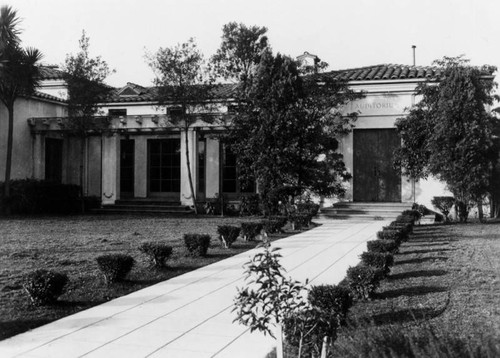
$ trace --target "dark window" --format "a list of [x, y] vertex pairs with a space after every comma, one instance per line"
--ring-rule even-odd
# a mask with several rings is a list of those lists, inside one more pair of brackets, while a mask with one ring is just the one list
[[149, 176], [150, 192], [180, 192], [180, 139], [165, 139], [163, 140], [149, 140]]
[[205, 174], [206, 168], [205, 164], [206, 162], [206, 139], [202, 138], [204, 139], [199, 139], [198, 144], [198, 192], [203, 193], [205, 192], [205, 180], [206, 172]]
[[46, 138], [45, 141], [45, 179], [51, 181], [59, 183], [63, 182], [62, 181], [62, 163], [63, 141], [62, 139]]
[[183, 111], [181, 107], [174, 106], [176, 107], [168, 107], [167, 110], [167, 114], [172, 117], [177, 117], [182, 115], [183, 113]]
[[239, 177], [240, 172], [237, 166], [237, 160], [236, 155], [232, 152], [228, 146], [222, 145], [222, 158], [223, 162], [222, 171], [222, 189], [224, 193], [251, 193], [255, 191], [255, 184], [253, 180], [241, 180]]
[[121, 149], [120, 156], [120, 191], [126, 193], [134, 193], [134, 158], [135, 144], [134, 140], [121, 140], [120, 145]]
[[108, 109], [108, 115], [113, 117], [126, 116], [127, 114], [127, 109]]

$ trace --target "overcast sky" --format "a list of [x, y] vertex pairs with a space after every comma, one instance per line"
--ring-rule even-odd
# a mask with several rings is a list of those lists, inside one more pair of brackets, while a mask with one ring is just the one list
[[62, 65], [67, 53], [75, 53], [78, 49], [78, 41], [84, 28], [90, 38], [90, 51], [93, 56], [100, 55], [117, 72], [109, 77], [108, 83], [117, 87], [132, 82], [147, 86], [152, 84], [153, 75], [144, 59], [145, 51], [155, 51], [160, 47], [168, 47], [193, 37], [207, 58], [213, 54], [219, 46], [222, 26], [231, 21], [267, 27], [269, 40], [274, 51], [296, 56], [306, 51], [315, 54], [330, 64], [330, 69], [340, 69], [387, 63], [412, 64], [412, 44], [417, 46], [416, 65], [430, 65], [434, 59], [465, 54], [475, 64], [489, 64], [500, 67], [500, 0], [268, 0], [42, 0], [0, 0], [0, 5], [11, 5], [23, 20], [21, 26], [24, 30], [21, 36], [23, 44], [36, 47], [44, 53], [44, 63]]

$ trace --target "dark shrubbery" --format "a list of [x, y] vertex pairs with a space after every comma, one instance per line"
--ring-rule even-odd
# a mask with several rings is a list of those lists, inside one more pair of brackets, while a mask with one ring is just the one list
[[165, 243], [157, 242], [144, 242], [139, 246], [139, 250], [148, 256], [156, 267], [165, 267], [166, 265], [165, 261], [171, 256], [173, 252], [173, 248]]
[[[31, 179], [25, 179], [21, 180], [11, 180], [10, 206], [11, 214], [71, 214], [81, 212], [82, 208], [82, 200], [80, 197], [80, 187], [76, 185], [66, 184], [62, 184], [48, 181]], [[0, 183], [0, 208], [7, 204], [2, 196], [4, 183]]]
[[271, 220], [275, 221], [279, 221], [280, 229], [284, 227], [286, 225], [288, 220], [287, 216], [281, 216], [275, 215], [277, 216], [269, 216], [268, 219]]
[[455, 201], [454, 197], [448, 196], [435, 196], [431, 201], [432, 205], [442, 212], [441, 213], [444, 215], [446, 221], [450, 220], [449, 219], [449, 214], [451, 209], [455, 203]]
[[263, 220], [262, 223], [264, 231], [271, 234], [280, 232], [282, 228], [285, 225], [283, 225], [281, 220], [274, 220], [268, 219], [270, 220]]
[[58, 297], [63, 293], [69, 277], [65, 274], [41, 269], [42, 270], [37, 270], [27, 275], [23, 279], [23, 287], [29, 295], [32, 301], [36, 305], [47, 305], [55, 303]]
[[389, 226], [388, 228], [396, 228], [403, 231], [404, 232], [408, 235], [413, 232], [413, 225], [410, 223], [405, 223], [396, 221], [392, 221]]
[[184, 234], [184, 242], [186, 247], [188, 251], [191, 256], [197, 256], [202, 257], [206, 256], [209, 248], [211, 239], [210, 235], [206, 234]]
[[370, 266], [383, 271], [386, 276], [390, 271], [391, 266], [393, 266], [394, 262], [394, 256], [390, 253], [368, 252], [363, 252], [360, 257], [362, 263], [366, 266]]
[[261, 215], [260, 200], [259, 194], [248, 194], [250, 195], [245, 195], [240, 197], [240, 216], [252, 216]]
[[398, 250], [399, 246], [395, 241], [391, 240], [383, 240], [377, 239], [379, 240], [372, 240], [367, 242], [367, 248], [369, 252], [376, 252], [383, 253], [387, 252], [392, 253], [396, 253]]
[[409, 216], [413, 218], [414, 220], [414, 222], [419, 221], [422, 215], [418, 210], [404, 210], [402, 213], [403, 216]]
[[245, 223], [241, 223], [241, 235], [245, 240], [249, 241], [253, 240], [257, 237], [256, 236], [260, 234], [263, 228], [263, 224], [260, 222], [247, 222]]
[[308, 300], [313, 307], [325, 312], [330, 312], [337, 317], [337, 323], [340, 325], [344, 324], [349, 310], [353, 303], [352, 297], [348, 288], [347, 287], [332, 285], [320, 285], [318, 286], [312, 286], [308, 295]]
[[289, 220], [293, 223], [295, 231], [296, 230], [301, 230], [301, 229], [309, 226], [311, 222], [312, 218], [309, 214], [295, 213], [290, 215]]
[[414, 224], [414, 220], [413, 216], [405, 215], [399, 215], [396, 219], [395, 221], [399, 223], [409, 224], [412, 225]]
[[135, 261], [131, 256], [123, 254], [106, 254], [108, 255], [103, 255], [96, 258], [97, 264], [100, 270], [104, 274], [105, 279], [108, 284], [123, 280], [128, 274], [131, 270], [134, 265]]
[[373, 296], [380, 283], [380, 281], [384, 275], [383, 271], [370, 266], [359, 265], [354, 267], [350, 267], [347, 272], [346, 283], [350, 290], [352, 295], [357, 299], [366, 300], [371, 299]]
[[391, 240], [395, 241], [399, 246], [405, 239], [406, 241], [406, 236], [399, 230], [395, 228], [393, 230], [387, 229], [377, 232], [377, 237], [378, 239], [387, 240]]
[[297, 204], [297, 211], [300, 213], [306, 214], [310, 216], [311, 218], [317, 215], [320, 207], [319, 204], [313, 203], [315, 202], [309, 201], [311, 202], [305, 202]]
[[239, 227], [227, 225], [221, 225], [217, 227], [217, 232], [219, 236], [219, 238], [222, 244], [225, 248], [230, 248], [233, 242], [237, 239], [240, 234], [241, 229]]

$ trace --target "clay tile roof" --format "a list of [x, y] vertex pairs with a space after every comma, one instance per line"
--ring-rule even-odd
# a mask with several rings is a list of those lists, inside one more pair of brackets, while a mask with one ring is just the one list
[[58, 102], [62, 103], [66, 103], [66, 100], [63, 99], [58, 97], [41, 92], [37, 91], [35, 91], [32, 95], [32, 97]]
[[58, 66], [42, 66], [39, 68], [40, 74], [40, 78], [43, 80], [62, 80], [63, 78], [63, 72], [56, 67]]
[[332, 76], [337, 79], [346, 79], [349, 81], [365, 81], [388, 80], [411, 79], [420, 79], [439, 78], [441, 71], [436, 67], [415, 66], [391, 64], [381, 64], [379, 65], [369, 66], [351, 69], [337, 70], [324, 73], [321, 75]]

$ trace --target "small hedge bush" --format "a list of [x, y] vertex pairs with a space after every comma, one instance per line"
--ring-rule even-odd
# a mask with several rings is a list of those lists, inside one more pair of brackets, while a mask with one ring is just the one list
[[392, 230], [384, 229], [384, 230], [377, 232], [377, 237], [378, 239], [387, 240], [392, 240], [396, 242], [399, 246], [406, 238], [405, 235], [399, 230], [396, 229]]
[[403, 223], [412, 225], [413, 227], [414, 223], [414, 218], [413, 216], [405, 215], [399, 215], [396, 219], [395, 221], [399, 223]]
[[184, 234], [184, 241], [186, 248], [191, 256], [195, 256], [202, 257], [206, 256], [209, 248], [211, 239], [210, 235], [206, 234]]
[[455, 201], [454, 197], [448, 196], [435, 196], [431, 201], [432, 205], [438, 209], [442, 213], [445, 218], [446, 221], [450, 220], [449, 219], [448, 215], [449, 215], [451, 209], [455, 203]]
[[245, 240], [250, 241], [255, 239], [257, 235], [259, 235], [263, 228], [263, 224], [260, 222], [247, 222], [245, 223], [241, 223], [241, 235]]
[[383, 271], [370, 266], [360, 265], [354, 267], [350, 267], [347, 272], [346, 282], [354, 298], [361, 300], [367, 300], [372, 298], [374, 294], [380, 283], [380, 281], [384, 276]]
[[171, 256], [173, 252], [173, 248], [165, 243], [157, 242], [144, 242], [139, 246], [139, 250], [149, 257], [150, 259], [156, 267], [166, 267], [166, 260]]
[[236, 226], [225, 225], [221, 225], [217, 227], [217, 232], [219, 236], [219, 239], [224, 247], [226, 248], [230, 248], [233, 242], [237, 239], [240, 234], [241, 229], [240, 228]]
[[276, 233], [280, 232], [283, 226], [282, 223], [282, 221], [278, 220], [264, 220], [263, 222], [262, 220], [263, 228], [266, 232], [267, 233]]
[[362, 263], [366, 266], [370, 266], [383, 271], [384, 275], [386, 275], [390, 272], [390, 268], [394, 265], [394, 256], [390, 253], [368, 252], [363, 252], [360, 257]]
[[395, 241], [391, 240], [383, 240], [377, 239], [379, 240], [372, 240], [367, 242], [367, 248], [369, 252], [374, 252], [383, 253], [387, 252], [392, 253], [396, 253], [398, 250], [399, 246]]
[[313, 202], [303, 202], [305, 203], [301, 203], [297, 204], [297, 211], [300, 213], [306, 214], [310, 216], [311, 218], [317, 215], [320, 207], [319, 204], [317, 204]]
[[259, 194], [248, 194], [250, 195], [245, 195], [240, 197], [240, 207], [239, 212], [240, 216], [253, 216], [260, 215], [261, 213], [260, 202], [260, 198]]
[[65, 291], [65, 287], [69, 280], [66, 274], [57, 272], [40, 269], [26, 275], [23, 279], [23, 287], [26, 291], [35, 305], [47, 305], [55, 303], [60, 295]]
[[280, 229], [284, 227], [287, 223], [288, 219], [287, 216], [280, 216], [277, 215], [273, 216], [269, 216], [268, 220], [279, 221]]
[[394, 221], [392, 222], [391, 222], [389, 226], [390, 228], [394, 228], [394, 227], [402, 230], [406, 232], [407, 232], [408, 235], [412, 233], [413, 231], [413, 225], [410, 223], [405, 223]]
[[131, 270], [134, 265], [135, 261], [130, 255], [120, 254], [106, 254], [108, 255], [103, 255], [96, 258], [97, 264], [100, 270], [103, 274], [107, 283], [110, 284], [115, 282], [122, 281], [128, 274]]
[[293, 213], [295, 214], [291, 214], [289, 220], [293, 223], [295, 231], [296, 230], [301, 230], [301, 229], [309, 226], [311, 222], [312, 218], [312, 216], [308, 214], [298, 213]]
[[344, 325], [347, 317], [347, 314], [353, 303], [352, 297], [348, 288], [347, 287], [332, 285], [320, 285], [316, 286], [312, 286], [308, 295], [308, 300], [313, 307], [325, 312], [332, 312], [337, 318], [338, 325]]
[[414, 221], [414, 222], [420, 220], [422, 215], [418, 210], [404, 210], [401, 215], [413, 217]]

